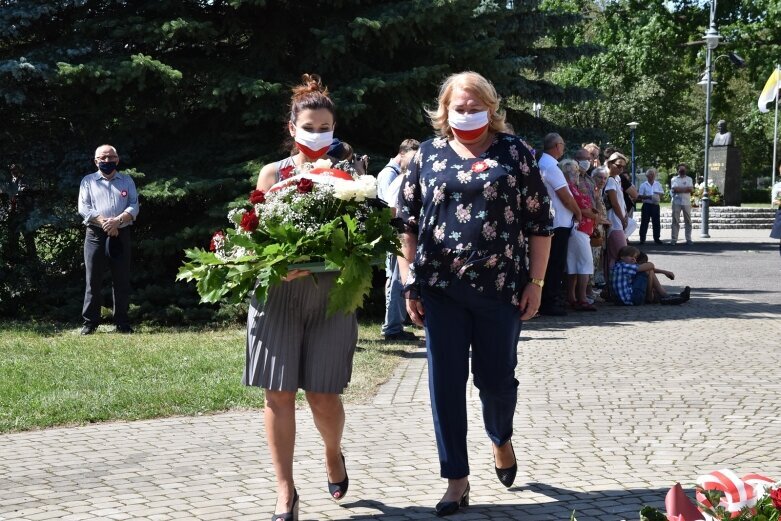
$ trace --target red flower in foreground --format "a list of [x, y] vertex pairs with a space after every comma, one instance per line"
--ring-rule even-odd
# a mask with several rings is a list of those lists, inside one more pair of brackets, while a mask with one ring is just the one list
[[474, 172], [479, 173], [484, 171], [488, 169], [489, 168], [487, 164], [483, 161], [477, 161], [472, 165], [471, 170]]
[[215, 252], [217, 249], [217, 242], [221, 242], [223, 241], [225, 236], [223, 232], [220, 230], [215, 233], [212, 237], [211, 241], [210, 242], [210, 251]]
[[769, 494], [770, 497], [773, 504], [776, 509], [781, 510], [781, 488], [778, 488], [780, 489], [771, 490]]
[[303, 178], [299, 180], [297, 185], [297, 189], [299, 193], [306, 193], [311, 192], [314, 184], [312, 180]]
[[253, 190], [250, 194], [249, 200], [250, 204], [259, 204], [265, 202], [265, 192], [261, 190]]
[[259, 220], [253, 208], [242, 215], [241, 221], [240, 225], [243, 230], [250, 232], [254, 231], [259, 226]]
[[279, 172], [279, 179], [282, 180], [289, 178], [295, 167], [291, 166], [285, 166], [287, 167], [280, 168], [278, 172]]

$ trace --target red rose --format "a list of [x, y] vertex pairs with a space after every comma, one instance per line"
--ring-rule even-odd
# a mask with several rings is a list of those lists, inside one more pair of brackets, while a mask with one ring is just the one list
[[225, 237], [224, 233], [220, 230], [215, 233], [212, 238], [210, 242], [210, 251], [214, 252], [218, 249], [217, 248], [216, 242], [220, 242], [225, 239], [223, 238]]
[[471, 170], [474, 172], [479, 173], [484, 171], [488, 169], [489, 168], [487, 164], [483, 161], [477, 161], [472, 165]]
[[249, 200], [250, 204], [259, 204], [265, 202], [265, 192], [261, 190], [253, 190], [250, 194]]
[[769, 495], [773, 504], [776, 509], [781, 510], [781, 488], [777, 489], [775, 489], [770, 491]]
[[280, 168], [278, 172], [279, 172], [279, 179], [282, 180], [289, 178], [294, 169], [294, 166], [285, 166], [287, 167]]
[[259, 226], [259, 220], [253, 208], [242, 215], [241, 221], [240, 225], [243, 230], [250, 232], [254, 231]]
[[297, 185], [297, 189], [299, 193], [306, 193], [311, 192], [314, 184], [312, 180], [303, 178], [299, 180]]

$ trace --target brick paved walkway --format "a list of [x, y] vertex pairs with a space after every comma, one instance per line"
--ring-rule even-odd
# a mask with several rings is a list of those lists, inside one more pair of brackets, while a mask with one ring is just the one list
[[[781, 389], [781, 258], [765, 232], [712, 231], [712, 239], [676, 249], [664, 245], [651, 251], [652, 261], [677, 273], [675, 285], [693, 285], [693, 301], [682, 307], [601, 308], [599, 312], [535, 319], [526, 325], [519, 346], [519, 396], [514, 440], [520, 468], [515, 488], [504, 490], [494, 476], [489, 444], [480, 427], [477, 393], [470, 393], [472, 506], [453, 520], [567, 520], [574, 508], [579, 521], [634, 519], [642, 503], [661, 504], [666, 490], [676, 479], [689, 486], [700, 473], [727, 466], [741, 472], [760, 471], [781, 480], [781, 420], [776, 409]], [[270, 461], [262, 437], [262, 416], [258, 411], [55, 429], [0, 436], [0, 520], [169, 519], [230, 520], [269, 519], [275, 500]], [[321, 444], [307, 409], [301, 409], [295, 467], [303, 520], [433, 520], [432, 509], [445, 487], [440, 479], [428, 405], [424, 351], [420, 349], [403, 359], [395, 374], [370, 404], [349, 406], [344, 446], [351, 482], [350, 491], [342, 503], [334, 503], [326, 494]]]

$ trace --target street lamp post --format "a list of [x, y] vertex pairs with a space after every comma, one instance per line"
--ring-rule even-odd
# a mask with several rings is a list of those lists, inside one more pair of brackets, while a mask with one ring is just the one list
[[635, 146], [635, 129], [638, 127], [639, 123], [634, 121], [627, 124], [630, 129], [631, 153], [631, 168], [632, 184], [636, 186]]
[[543, 106], [541, 103], [535, 102], [534, 102], [532, 106], [533, 111], [535, 115], [535, 117], [539, 119], [541, 115], [541, 111]]
[[710, 203], [708, 190], [709, 174], [710, 115], [712, 84], [712, 52], [719, 44], [720, 36], [716, 28], [715, 18], [717, 5], [717, 0], [711, 0], [710, 9], [710, 25], [704, 36], [706, 47], [706, 75], [705, 79], [706, 85], [705, 137], [704, 138], [704, 161], [703, 192], [701, 200], [701, 214], [700, 237], [705, 238], [709, 238], [709, 204]]

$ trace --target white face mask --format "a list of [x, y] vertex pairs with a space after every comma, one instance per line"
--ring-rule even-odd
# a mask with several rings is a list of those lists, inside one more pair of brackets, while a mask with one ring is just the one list
[[483, 128], [489, 124], [488, 110], [470, 114], [461, 114], [453, 110], [449, 110], [448, 115], [448, 122], [450, 127], [454, 129], [468, 131]]
[[579, 160], [578, 163], [579, 168], [584, 171], [587, 171], [590, 165], [590, 162], [587, 160]]
[[333, 131], [317, 133], [307, 131], [303, 129], [296, 127], [296, 133], [294, 139], [299, 149], [303, 151], [305, 155], [316, 159], [325, 154], [333, 141]]

